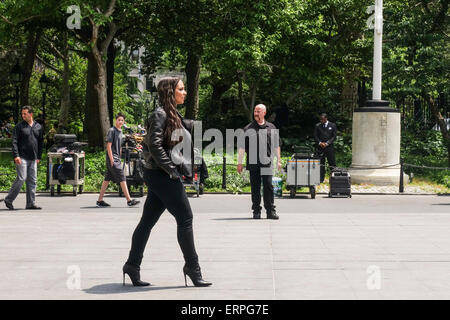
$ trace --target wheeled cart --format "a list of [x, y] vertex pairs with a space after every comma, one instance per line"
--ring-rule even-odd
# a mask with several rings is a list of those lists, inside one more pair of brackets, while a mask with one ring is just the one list
[[287, 170], [286, 187], [290, 192], [290, 197], [293, 198], [295, 197], [298, 188], [309, 187], [311, 198], [315, 200], [316, 192], [316, 186], [320, 184], [320, 157], [316, 156], [312, 154], [300, 153], [295, 153], [288, 162], [286, 168]]
[[[122, 167], [123, 168], [129, 193], [132, 194], [131, 187], [133, 186], [139, 190], [139, 197], [143, 197], [144, 195], [143, 165], [142, 151], [136, 151], [134, 147], [129, 147], [127, 142], [123, 148], [122, 146], [122, 154], [123, 158]], [[122, 189], [118, 183], [119, 196], [122, 197], [123, 195]]]
[[182, 178], [183, 184], [185, 188], [194, 188], [195, 192], [198, 198], [202, 193], [203, 195], [203, 185], [201, 184], [202, 172], [202, 166], [204, 162], [198, 149], [195, 148], [194, 151], [192, 167], [192, 174], [193, 174], [192, 178], [188, 178], [184, 176]]
[[61, 194], [61, 185], [73, 185], [73, 196], [77, 196], [78, 193], [82, 194], [85, 175], [85, 152], [48, 152], [48, 171], [47, 173], [51, 196], [54, 196], [55, 192], [55, 186], [58, 194]]

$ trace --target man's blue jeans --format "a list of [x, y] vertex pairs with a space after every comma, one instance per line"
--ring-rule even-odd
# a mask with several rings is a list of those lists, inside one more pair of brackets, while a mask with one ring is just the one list
[[16, 168], [17, 176], [8, 194], [5, 199], [5, 202], [12, 204], [18, 195], [21, 189], [24, 182], [26, 182], [26, 207], [30, 207], [35, 205], [35, 199], [37, 176], [37, 164], [36, 160], [26, 160], [21, 157], [21, 164], [16, 164]]

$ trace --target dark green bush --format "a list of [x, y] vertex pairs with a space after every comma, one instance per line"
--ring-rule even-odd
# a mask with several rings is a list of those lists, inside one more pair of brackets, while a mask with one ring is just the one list
[[[401, 153], [405, 163], [441, 167], [447, 167], [446, 151], [440, 132], [428, 130], [427, 131], [405, 130], [402, 135]], [[86, 152], [85, 169], [85, 178], [84, 191], [96, 192], [100, 190], [106, 168], [104, 151]], [[249, 175], [246, 170], [241, 176], [237, 173], [235, 153], [233, 161], [227, 158], [227, 192], [242, 192], [249, 191], [250, 185]], [[209, 177], [205, 182], [205, 191], [222, 191], [222, 158], [205, 158], [208, 167]], [[350, 167], [352, 158], [351, 149], [351, 134], [339, 134], [335, 143], [337, 166], [342, 167]], [[405, 172], [421, 178], [428, 179], [450, 187], [450, 174], [448, 170], [435, 170], [406, 167]], [[12, 159], [0, 159], [0, 191], [8, 191], [16, 176], [15, 166]], [[42, 162], [38, 167], [38, 191], [44, 191], [46, 180], [46, 157], [44, 153]], [[284, 168], [292, 153], [291, 151], [283, 149], [282, 164]], [[111, 183], [107, 191], [118, 191], [117, 184]], [[63, 186], [62, 191], [71, 191], [72, 186]], [[285, 175], [275, 172], [275, 176], [282, 177], [285, 181]]]
[[401, 151], [402, 158], [405, 164], [405, 172], [410, 175], [412, 173], [414, 177], [418, 177], [431, 180], [433, 181], [450, 187], [450, 174], [449, 170], [440, 170], [409, 167], [408, 164], [421, 166], [442, 167], [444, 168], [448, 166], [447, 151], [443, 141], [441, 132], [433, 130], [423, 129], [417, 126], [412, 125], [402, 132]]
[[10, 149], [11, 147], [11, 138], [0, 138], [0, 148], [6, 148]]

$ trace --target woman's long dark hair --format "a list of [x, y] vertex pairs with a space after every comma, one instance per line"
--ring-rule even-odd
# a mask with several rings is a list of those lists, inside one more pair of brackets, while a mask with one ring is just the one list
[[177, 129], [182, 128], [181, 120], [177, 114], [175, 98], [175, 92], [178, 82], [182, 79], [174, 77], [167, 77], [160, 80], [157, 87], [159, 102], [162, 107], [166, 113], [167, 117], [167, 123], [165, 131], [165, 144], [170, 148], [179, 142], [177, 141], [172, 141], [172, 132]]

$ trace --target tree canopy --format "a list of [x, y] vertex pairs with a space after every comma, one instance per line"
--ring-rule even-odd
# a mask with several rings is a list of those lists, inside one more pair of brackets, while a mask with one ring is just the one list
[[[142, 49], [140, 73], [150, 77], [154, 72], [164, 73], [172, 70], [185, 73], [188, 95], [184, 112], [187, 117], [202, 120], [205, 127], [241, 127], [251, 119], [253, 106], [257, 103], [266, 103], [270, 117], [285, 109], [289, 114], [288, 121], [280, 125], [287, 143], [308, 138], [320, 111], [328, 112], [338, 124], [342, 132], [350, 131], [352, 111], [370, 98], [372, 69], [373, 31], [367, 28], [367, 6], [372, 4], [356, 0], [269, 0], [257, 1], [235, 0], [197, 0], [176, 2], [168, 0], [67, 0], [59, 1], [5, 0], [0, 3], [0, 118], [7, 119], [16, 112], [16, 84], [11, 79], [10, 70], [18, 62], [24, 73], [19, 87], [20, 104], [33, 104], [40, 111], [42, 100], [38, 82], [44, 71], [52, 80], [47, 93], [47, 130], [56, 123], [70, 131], [75, 131], [93, 147], [101, 147], [114, 112], [124, 111], [132, 123], [144, 123], [149, 106], [145, 94], [138, 94], [128, 73], [138, 65], [132, 58], [133, 49]], [[448, 118], [449, 73], [449, 3], [444, 0], [384, 0], [383, 98], [391, 101], [392, 106], [401, 109], [405, 124], [417, 119], [418, 112], [431, 114], [423, 122], [427, 128]], [[67, 29], [68, 6], [80, 7], [81, 29]], [[450, 152], [448, 132], [442, 131]]]

